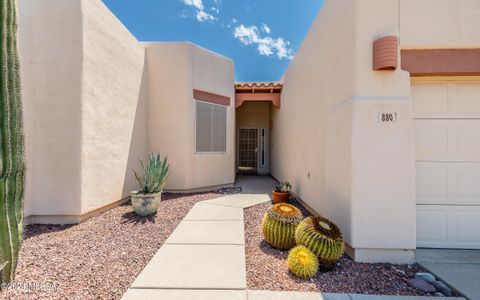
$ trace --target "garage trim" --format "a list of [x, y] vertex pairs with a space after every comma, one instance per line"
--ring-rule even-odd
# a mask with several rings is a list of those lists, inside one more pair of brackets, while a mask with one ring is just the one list
[[401, 50], [401, 66], [403, 70], [410, 72], [412, 77], [425, 76], [480, 76], [480, 48], [465, 48], [463, 49], [407, 49]]

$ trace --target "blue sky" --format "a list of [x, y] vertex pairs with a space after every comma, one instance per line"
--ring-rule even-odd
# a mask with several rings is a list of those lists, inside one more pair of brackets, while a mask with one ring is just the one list
[[188, 41], [233, 59], [235, 63], [236, 81], [266, 81], [279, 80], [283, 75], [296, 51], [300, 45], [323, 3], [323, 0], [135, 0], [102, 0], [110, 9], [140, 41]]

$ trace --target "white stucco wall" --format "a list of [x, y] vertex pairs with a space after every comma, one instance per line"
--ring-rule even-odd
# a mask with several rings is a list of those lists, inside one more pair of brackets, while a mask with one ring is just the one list
[[[172, 170], [166, 188], [170, 190], [186, 190], [234, 183], [235, 174], [234, 167], [234, 158], [235, 118], [233, 64], [231, 60], [218, 55], [189, 43], [146, 43], [147, 53], [148, 85], [148, 131], [149, 149], [168, 157]], [[227, 110], [227, 153], [205, 154], [195, 154], [195, 102], [192, 95], [194, 89], [221, 95], [231, 98], [231, 103]]]
[[[346, 242], [356, 250], [350, 254], [357, 260], [405, 262], [412, 261], [415, 244], [414, 139], [408, 73], [399, 70], [392, 72], [373, 72], [372, 67], [372, 44], [375, 39], [387, 35], [398, 35], [398, 0], [327, 0], [304, 42], [286, 73], [281, 108], [272, 110], [273, 121], [272, 140], [272, 173], [277, 179], [291, 181], [295, 193], [320, 214], [331, 218], [342, 229]], [[387, 124], [378, 122], [378, 112], [396, 112], [398, 117], [395, 123]]]
[[20, 22], [19, 27], [19, 38], [26, 130], [27, 186], [25, 204], [25, 214], [32, 222], [49, 223], [65, 223], [78, 222], [81, 215], [119, 200], [135, 187], [129, 169], [137, 164], [137, 158], [144, 158], [147, 153], [144, 86], [143, 81], [144, 49], [124, 27], [99, 0], [20, 0], [19, 5]]

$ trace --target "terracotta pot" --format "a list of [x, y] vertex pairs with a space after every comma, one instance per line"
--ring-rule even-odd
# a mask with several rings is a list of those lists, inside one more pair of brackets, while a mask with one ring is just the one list
[[161, 197], [161, 192], [156, 194], [144, 194], [133, 192], [131, 194], [131, 200], [133, 208], [136, 214], [140, 216], [147, 216], [156, 213], [160, 203]]
[[287, 203], [289, 198], [289, 192], [281, 192], [273, 191], [272, 196], [273, 194], [273, 199], [274, 203]]

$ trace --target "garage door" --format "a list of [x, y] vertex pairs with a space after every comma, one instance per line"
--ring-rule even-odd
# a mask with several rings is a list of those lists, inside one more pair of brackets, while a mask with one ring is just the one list
[[416, 147], [416, 185], [417, 219], [417, 247], [451, 248], [480, 249], [480, 81], [428, 81], [424, 79], [412, 81], [413, 112], [415, 121]]

